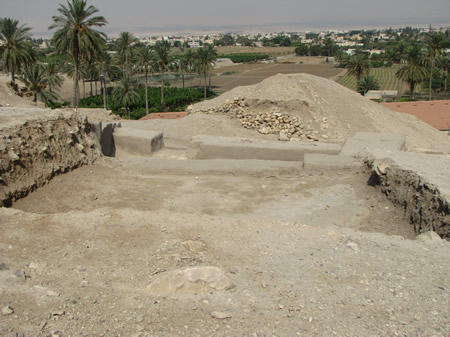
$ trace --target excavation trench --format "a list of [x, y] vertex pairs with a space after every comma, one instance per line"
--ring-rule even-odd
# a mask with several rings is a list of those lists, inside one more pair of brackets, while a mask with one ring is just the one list
[[[0, 200], [4, 206], [35, 213], [51, 214], [77, 210], [90, 211], [99, 208], [129, 208], [144, 211], [156, 211], [165, 210], [182, 213], [196, 213], [245, 219], [259, 218], [321, 226], [349, 227], [364, 231], [379, 232], [413, 238], [415, 233], [433, 229], [444, 237], [448, 236], [448, 204], [439, 195], [439, 190], [420, 183], [420, 179], [392, 169], [386, 174], [376, 175], [376, 169], [367, 183], [369, 176], [356, 166], [326, 167], [306, 167], [307, 160], [302, 157], [303, 162], [270, 160], [270, 153], [286, 160], [278, 147], [269, 148], [262, 161], [254, 148], [238, 150], [234, 156], [236, 141], [227, 141], [226, 159], [215, 158], [222, 153], [214, 147], [204, 145], [198, 161], [189, 151], [178, 151], [177, 155], [165, 149], [155, 153], [152, 158], [122, 151], [120, 157], [115, 157], [117, 151], [113, 137], [115, 124], [91, 124], [87, 119], [76, 114], [65, 114], [52, 119], [27, 122], [12, 128], [1, 130], [0, 166], [1, 178]], [[337, 149], [324, 144], [322, 157], [335, 163]], [[163, 146], [162, 135], [155, 134], [155, 140], [148, 140], [155, 152]], [[322, 151], [320, 146], [312, 150], [310, 145], [299, 148], [315, 156], [314, 151]], [[239, 155], [256, 157], [239, 160]], [[118, 134], [128, 136], [127, 132], [121, 130]], [[196, 138], [194, 147], [201, 148]], [[376, 189], [369, 185], [380, 185]], [[388, 196], [389, 201], [379, 191]], [[132, 132], [134, 137], [140, 133]]]

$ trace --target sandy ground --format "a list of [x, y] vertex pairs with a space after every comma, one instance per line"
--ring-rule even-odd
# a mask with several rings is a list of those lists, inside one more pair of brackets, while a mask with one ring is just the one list
[[[45, 336], [49, 334], [91, 336], [224, 336], [275, 336], [422, 335], [446, 336], [448, 332], [447, 287], [448, 269], [442, 263], [448, 257], [449, 245], [442, 242], [421, 243], [410, 240], [415, 236], [403, 214], [374, 189], [366, 185], [367, 175], [350, 173], [255, 176], [238, 176], [232, 172], [220, 176], [187, 174], [182, 171], [172, 175], [146, 173], [147, 158], [131, 157], [126, 159], [103, 158], [94, 164], [56, 178], [50, 183], [8, 209], [1, 210], [0, 248], [2, 253], [0, 279], [1, 305], [14, 310], [12, 314], [0, 317], [0, 333], [6, 335], [10, 330], [30, 336]], [[183, 287], [158, 295], [146, 288], [171, 271], [184, 271], [187, 267], [219, 267], [234, 286], [228, 291], [203, 290], [191, 293]]]
[[[7, 107], [24, 107], [35, 106], [41, 108], [45, 107], [42, 102], [33, 103], [31, 98], [20, 97], [14, 94], [10, 87], [7, 87], [11, 80], [11, 77], [3, 73], [0, 73], [0, 106]], [[19, 81], [16, 82], [20, 85]]]

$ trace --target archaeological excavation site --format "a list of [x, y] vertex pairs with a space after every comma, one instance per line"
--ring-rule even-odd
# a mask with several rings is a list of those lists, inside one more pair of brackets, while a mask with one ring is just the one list
[[332, 81], [306, 74], [276, 75], [253, 86], [237, 87], [215, 98], [188, 107], [186, 118], [125, 121], [105, 110], [50, 110], [27, 104], [9, 103], [5, 87], [0, 89], [0, 209], [0, 336], [134, 336], [449, 336], [450, 216], [450, 136], [407, 114], [392, 111]]

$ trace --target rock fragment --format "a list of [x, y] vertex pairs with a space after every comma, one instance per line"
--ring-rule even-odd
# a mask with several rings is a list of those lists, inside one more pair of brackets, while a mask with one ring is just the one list
[[228, 313], [227, 313], [219, 311], [214, 311], [211, 313], [211, 317], [218, 319], [228, 319], [232, 317], [233, 316]]
[[230, 289], [234, 286], [233, 283], [225, 273], [224, 271], [216, 267], [192, 267], [188, 268], [168, 272], [157, 275], [153, 281], [147, 286], [147, 290], [151, 293], [156, 295], [179, 294], [186, 294], [205, 293], [213, 291], [225, 291]]
[[432, 231], [428, 231], [426, 232], [421, 234], [416, 237], [416, 240], [423, 242], [433, 241], [436, 242], [441, 242], [442, 240], [440, 236], [436, 233]]
[[8, 305], [4, 307], [1, 310], [1, 314], [4, 316], [10, 315], [14, 313], [14, 309], [10, 306]]

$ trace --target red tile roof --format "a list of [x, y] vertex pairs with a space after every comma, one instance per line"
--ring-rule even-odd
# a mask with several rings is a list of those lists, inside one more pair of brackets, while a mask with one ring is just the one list
[[425, 101], [409, 102], [387, 103], [383, 103], [384, 106], [392, 110], [400, 112], [407, 113], [413, 115], [434, 127], [440, 130], [450, 130], [450, 100], [442, 100], [438, 101]]

